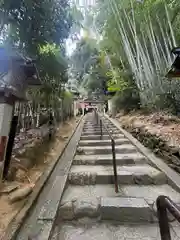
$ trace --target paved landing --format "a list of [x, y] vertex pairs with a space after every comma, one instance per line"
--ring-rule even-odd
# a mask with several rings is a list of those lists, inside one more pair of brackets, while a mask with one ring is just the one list
[[[75, 221], [71, 223], [65, 223], [62, 225], [57, 226], [55, 230], [54, 235], [51, 240], [161, 240], [158, 227], [154, 224], [144, 225], [122, 225], [114, 224], [109, 222], [105, 223], [96, 223], [92, 221], [90, 222], [86, 219], [82, 219], [79, 221]], [[180, 240], [180, 229], [177, 227], [172, 227], [171, 232], [172, 240]]]

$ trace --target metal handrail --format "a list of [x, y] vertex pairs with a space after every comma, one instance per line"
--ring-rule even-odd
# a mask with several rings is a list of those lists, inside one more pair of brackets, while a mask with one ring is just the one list
[[174, 216], [176, 220], [180, 223], [180, 209], [169, 197], [161, 195], [161, 196], [158, 197], [156, 201], [157, 209], [158, 218], [159, 222], [159, 226], [160, 230], [161, 240], [171, 240], [170, 229], [168, 219], [167, 210]]
[[116, 158], [115, 145], [115, 141], [112, 135], [109, 131], [105, 124], [102, 120], [100, 117], [99, 122], [100, 126], [100, 130], [101, 134], [100, 135], [100, 139], [102, 140], [103, 135], [103, 131], [102, 127], [103, 129], [103, 125], [111, 140], [112, 152], [113, 167], [114, 175], [114, 176], [115, 192], [118, 193], [118, 182], [117, 169]]
[[95, 119], [95, 121], [98, 126], [98, 114], [95, 108], [94, 113], [95, 117], [94, 115]]

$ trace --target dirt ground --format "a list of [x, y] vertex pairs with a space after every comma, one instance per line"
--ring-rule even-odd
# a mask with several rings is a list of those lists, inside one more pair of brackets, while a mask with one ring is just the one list
[[164, 112], [157, 112], [149, 114], [145, 114], [142, 112], [134, 112], [126, 115], [118, 114], [116, 117], [121, 124], [123, 128], [127, 130], [145, 146], [152, 150], [157, 156], [162, 158], [170, 167], [180, 174], [180, 118], [177, 117]]
[[38, 159], [38, 164], [26, 171], [20, 169], [16, 178], [15, 181], [9, 182], [4, 182], [0, 190], [0, 234], [5, 231], [8, 225], [15, 216], [24, 205], [26, 200], [26, 198], [22, 200], [18, 201], [12, 203], [11, 199], [13, 194], [19, 189], [23, 188], [28, 189], [32, 189], [33, 192], [33, 187], [46, 169], [47, 169], [49, 165], [56, 161], [56, 160], [62, 151], [65, 145], [72, 133], [79, 119], [79, 118], [70, 120], [62, 125], [60, 125], [56, 133], [55, 139], [50, 143], [50, 149], [48, 153], [46, 150], [42, 156], [42, 159]]
[[134, 128], [142, 128], [146, 131], [152, 133], [150, 134], [155, 135], [164, 141], [170, 146], [173, 147], [178, 147], [179, 149], [180, 143], [180, 118], [177, 117], [169, 114], [168, 113], [158, 112], [153, 113], [149, 114], [144, 114], [141, 112], [134, 112], [127, 115], [122, 116], [118, 115], [115, 117], [119, 120], [122, 125], [126, 126], [130, 126]]

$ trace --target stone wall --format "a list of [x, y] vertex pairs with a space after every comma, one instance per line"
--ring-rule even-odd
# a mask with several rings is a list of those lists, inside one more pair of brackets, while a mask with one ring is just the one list
[[131, 124], [126, 123], [128, 124], [123, 123], [122, 126], [125, 129], [129, 132], [136, 138], [145, 146], [149, 148], [156, 154], [160, 157], [164, 159], [170, 167], [171, 167], [175, 170], [180, 173], [180, 147], [174, 146], [172, 146], [162, 139], [161, 136], [159, 136], [155, 134], [152, 133], [145, 128], [145, 126], [139, 126]]
[[49, 128], [47, 124], [44, 125], [37, 129], [33, 129], [29, 130], [26, 132], [21, 133], [16, 136], [14, 145], [13, 150], [11, 164], [8, 179], [10, 180], [14, 180], [16, 176], [17, 171], [20, 169], [27, 171], [35, 165], [36, 165], [40, 164], [42, 160], [42, 156], [44, 156], [45, 152], [48, 152], [48, 150], [51, 146], [51, 141], [52, 142], [55, 135], [55, 133], [56, 129], [54, 127], [53, 132], [53, 136], [52, 141], [49, 140]]

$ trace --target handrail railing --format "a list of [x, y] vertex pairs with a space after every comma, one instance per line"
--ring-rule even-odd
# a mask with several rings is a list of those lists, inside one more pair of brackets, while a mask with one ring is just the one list
[[158, 218], [159, 222], [159, 226], [160, 230], [161, 240], [171, 240], [170, 229], [168, 219], [167, 210], [174, 216], [176, 220], [180, 223], [180, 209], [169, 197], [161, 195], [161, 196], [158, 197], [156, 201], [157, 209]]
[[94, 116], [96, 124], [98, 125], [98, 114], [95, 108], [94, 112]]
[[104, 127], [104, 128], [108, 134], [111, 140], [112, 152], [113, 168], [114, 174], [114, 178], [115, 192], [118, 193], [118, 182], [117, 169], [116, 158], [115, 145], [115, 141], [112, 135], [109, 131], [105, 124], [99, 116], [97, 112], [95, 110], [95, 117], [98, 125], [99, 122], [100, 128], [100, 138], [102, 141], [103, 133], [103, 125]]

